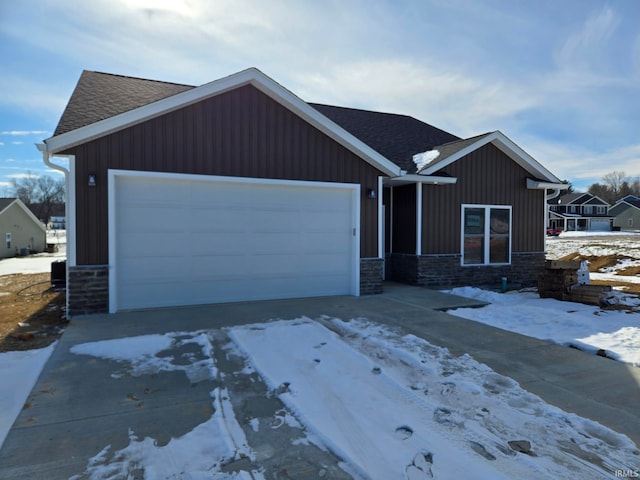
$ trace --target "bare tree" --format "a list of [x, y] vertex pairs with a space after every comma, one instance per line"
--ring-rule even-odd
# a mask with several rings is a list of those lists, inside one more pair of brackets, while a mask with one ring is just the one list
[[64, 203], [65, 187], [65, 183], [64, 179], [55, 179], [50, 176], [41, 176], [33, 175], [29, 172], [24, 178], [13, 180], [13, 187], [15, 196], [28, 206], [38, 218], [46, 223], [49, 221], [52, 211], [55, 205]]
[[612, 204], [624, 197], [628, 195], [633, 195], [640, 196], [640, 178], [633, 180], [627, 176], [624, 171], [614, 171], [603, 176], [602, 183], [593, 183], [588, 189], [588, 193], [597, 196], [608, 203]]
[[618, 199], [621, 195], [621, 192], [624, 184], [629, 182], [629, 178], [624, 171], [614, 171], [607, 174], [602, 178], [603, 182], [609, 189], [614, 198], [614, 201]]
[[600, 198], [610, 204], [613, 204], [615, 201], [615, 197], [608, 186], [600, 183], [593, 183], [588, 189], [588, 193], [592, 195]]

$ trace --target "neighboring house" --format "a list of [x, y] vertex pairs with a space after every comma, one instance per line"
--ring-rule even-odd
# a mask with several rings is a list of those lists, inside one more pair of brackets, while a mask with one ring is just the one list
[[66, 225], [65, 204], [56, 204], [52, 209], [48, 224], [50, 229], [58, 230], [62, 230], [66, 229]]
[[548, 226], [552, 228], [558, 228], [564, 231], [610, 231], [612, 224], [612, 217], [608, 214], [609, 204], [598, 197], [587, 193], [572, 193], [559, 196], [548, 201], [550, 213]]
[[51, 229], [56, 230], [62, 230], [66, 229], [66, 217], [64, 216], [51, 216], [50, 218], [49, 225]]
[[[500, 284], [502, 276], [519, 285], [534, 285], [545, 258], [546, 190], [568, 187], [499, 131], [465, 140], [407, 116], [306, 103], [257, 69], [250, 69], [197, 87], [84, 71], [52, 137], [39, 146], [46, 164], [67, 171], [67, 203], [68, 314], [291, 297], [381, 293], [384, 278], [421, 285]], [[69, 172], [51, 161], [57, 155], [68, 158]]]
[[0, 198], [0, 243], [0, 258], [5, 258], [32, 253], [45, 251], [46, 243], [46, 230], [44, 224], [42, 224], [22, 201], [16, 198]]
[[613, 218], [613, 226], [615, 230], [630, 231], [636, 231], [640, 230], [640, 197], [629, 195], [616, 202], [616, 204], [609, 208], [608, 214]]

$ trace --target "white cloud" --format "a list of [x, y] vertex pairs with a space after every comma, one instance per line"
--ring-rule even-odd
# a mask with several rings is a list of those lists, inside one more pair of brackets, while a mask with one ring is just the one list
[[17, 179], [34, 178], [38, 178], [41, 176], [33, 173], [19, 173], [17, 174], [10, 174], [5, 176], [8, 178]]
[[[29, 112], [30, 116], [34, 114], [42, 118], [58, 120], [70, 95], [69, 85], [62, 86], [48, 82], [47, 79], [35, 80], [22, 74], [3, 73], [0, 77], [0, 106], [4, 106], [9, 110]], [[6, 135], [13, 135], [9, 131]], [[49, 133], [44, 131], [43, 135]], [[32, 133], [35, 135], [40, 133]]]
[[0, 135], [15, 136], [39, 135], [45, 135], [50, 133], [48, 131], [38, 130], [32, 130], [28, 131], [24, 130], [14, 130], [10, 131], [4, 131], [0, 132]]
[[334, 103], [346, 106], [366, 108], [394, 113], [407, 114], [463, 137], [500, 129], [508, 119], [536, 105], [539, 100], [536, 92], [530, 91], [527, 86], [478, 76], [471, 77], [455, 70], [447, 70], [447, 65], [418, 64], [408, 59], [369, 61], [338, 65], [321, 73], [295, 75], [296, 90], [307, 101]]
[[603, 151], [599, 151], [578, 145], [572, 145], [548, 141], [540, 138], [523, 135], [521, 139], [515, 141], [537, 160], [544, 164], [549, 170], [561, 179], [566, 179], [572, 182], [577, 189], [584, 190], [593, 183], [600, 182], [605, 175], [613, 171], [623, 171], [631, 178], [640, 177], [640, 143], [623, 146]]
[[555, 58], [557, 65], [562, 69], [568, 69], [584, 71], [592, 71], [595, 63], [600, 61], [612, 36], [620, 23], [620, 19], [611, 7], [605, 7], [600, 11], [594, 13], [587, 18], [583, 25], [582, 29], [570, 35], [556, 53]]

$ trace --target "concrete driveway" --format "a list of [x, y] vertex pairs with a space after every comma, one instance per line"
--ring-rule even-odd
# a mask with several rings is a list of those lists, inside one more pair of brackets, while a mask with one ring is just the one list
[[[73, 319], [45, 368], [28, 401], [29, 407], [22, 411], [0, 451], [0, 478], [50, 479], [75, 477], [81, 479], [89, 460], [109, 444], [113, 452], [125, 447], [129, 440], [125, 432], [131, 429], [141, 438], [148, 436], [162, 444], [189, 431], [212, 416], [213, 410], [210, 392], [222, 382], [229, 392], [239, 421], [245, 418], [275, 418], [284, 407], [276, 397], [268, 397], [266, 385], [255, 379], [248, 383], [231, 375], [242, 367], [232, 357], [218, 354], [216, 363], [224, 375], [194, 383], [178, 372], [122, 378], [117, 382], [109, 381], [117, 366], [114, 362], [70, 353], [71, 346], [87, 342], [157, 333], [213, 329], [274, 319], [318, 318], [324, 315], [345, 319], [360, 317], [397, 326], [436, 345], [446, 347], [455, 355], [469, 354], [501, 374], [513, 378], [524, 388], [562, 409], [599, 422], [629, 437], [640, 446], [640, 370], [620, 363], [446, 314], [444, 310], [456, 307], [480, 306], [476, 301], [415, 287], [387, 284], [385, 294], [365, 297], [330, 297], [216, 305], [200, 307], [154, 310], [108, 315], [97, 315]], [[251, 445], [260, 445], [265, 454], [261, 464], [272, 478], [349, 478], [338, 465], [340, 459], [309, 444], [291, 445], [293, 432], [285, 429], [255, 432], [245, 423], [243, 428]], [[242, 460], [224, 468], [229, 472], [247, 470]], [[143, 472], [132, 472], [128, 478], [142, 478]]]

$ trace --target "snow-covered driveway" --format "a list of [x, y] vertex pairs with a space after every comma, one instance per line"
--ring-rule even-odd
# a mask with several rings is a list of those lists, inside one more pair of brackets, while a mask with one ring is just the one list
[[[116, 360], [121, 364], [112, 381], [117, 382], [120, 375], [151, 375], [176, 369], [190, 376], [209, 375], [223, 381], [211, 394], [215, 412], [209, 421], [165, 446], [157, 446], [152, 438], [140, 439], [130, 430], [128, 447], [111, 453], [107, 444], [75, 479], [125, 478], [131, 472], [162, 472], [144, 478], [257, 478], [275, 478], [261, 460], [265, 458], [265, 439], [284, 422], [295, 430], [289, 445], [313, 444], [340, 457], [339, 466], [348, 477], [389, 480], [413, 479], [614, 478], [615, 471], [640, 471], [640, 455], [631, 440], [596, 423], [561, 411], [522, 389], [512, 379], [499, 375], [466, 355], [458, 357], [419, 338], [361, 319], [348, 322], [327, 318], [318, 321], [303, 318], [228, 328], [222, 331], [184, 332], [80, 344], [72, 350], [77, 354]], [[245, 383], [257, 373], [268, 387], [266, 397], [276, 396], [286, 407], [270, 418], [248, 416], [234, 408], [235, 387], [223, 387], [224, 382]], [[186, 342], [198, 346], [202, 354], [193, 356], [192, 363], [170, 356], [171, 349]], [[214, 358], [240, 359], [233, 371], [223, 371]], [[266, 435], [257, 445], [250, 444], [256, 431]], [[243, 467], [230, 472], [224, 465], [242, 461]], [[131, 344], [138, 345], [134, 353], [123, 354]], [[327, 478], [327, 472], [320, 469], [314, 475]]]

